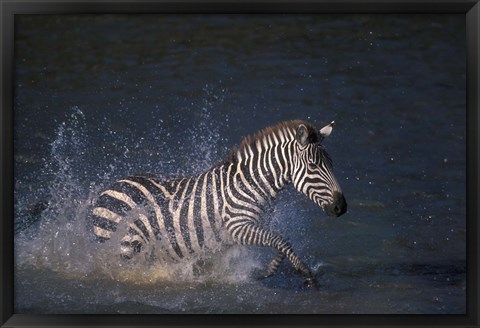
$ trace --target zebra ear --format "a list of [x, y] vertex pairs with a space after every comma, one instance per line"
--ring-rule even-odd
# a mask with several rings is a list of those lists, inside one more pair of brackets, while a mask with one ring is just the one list
[[319, 132], [321, 137], [323, 138], [328, 137], [331, 133], [333, 129], [335, 122], [333, 121], [321, 129], [320, 130]]
[[309, 135], [307, 127], [304, 124], [300, 124], [297, 128], [295, 137], [298, 143], [303, 146], [307, 144]]

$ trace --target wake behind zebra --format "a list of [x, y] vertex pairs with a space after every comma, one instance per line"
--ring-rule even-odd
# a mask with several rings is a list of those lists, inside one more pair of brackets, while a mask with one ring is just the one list
[[296, 270], [300, 272], [309, 286], [316, 286], [316, 279], [308, 267], [302, 262], [286, 239], [265, 227], [265, 210], [270, 206], [280, 191], [288, 184], [292, 184], [296, 190], [306, 195], [329, 215], [338, 217], [347, 211], [347, 203], [332, 170], [332, 161], [321, 142], [332, 132], [334, 121], [317, 131], [310, 123], [295, 120], [280, 123], [243, 139], [239, 146], [232, 149], [225, 160], [196, 176], [170, 179], [153, 175], [130, 176], [117, 181], [99, 195], [89, 217], [89, 224], [98, 242], [118, 242], [118, 254], [126, 260], [145, 252], [158, 246], [165, 259], [178, 262], [197, 254], [236, 244], [264, 246], [275, 249], [277, 254], [267, 266], [265, 276], [273, 275], [286, 257]]

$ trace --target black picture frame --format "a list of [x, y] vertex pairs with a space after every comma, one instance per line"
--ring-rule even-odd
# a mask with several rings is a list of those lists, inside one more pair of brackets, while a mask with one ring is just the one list
[[[296, 2], [292, 1], [270, 1], [242, 2], [222, 0], [214, 1], [104, 1], [100, 2], [90, 1], [77, 2], [69, 1], [2, 1], [0, 2], [1, 38], [1, 74], [2, 86], [0, 92], [1, 103], [0, 120], [1, 124], [0, 155], [1, 178], [0, 205], [1, 210], [0, 247], [1, 260], [0, 271], [0, 326], [5, 327], [48, 327], [71, 326], [81, 327], [128, 326], [245, 326], [353, 326], [357, 325], [376, 326], [440, 326], [459, 327], [478, 326], [480, 309], [478, 301], [479, 291], [478, 278], [479, 270], [478, 251], [479, 220], [478, 205], [480, 199], [478, 195], [479, 185], [479, 98], [480, 4], [476, 1], [411, 1], [407, 0], [387, 1], [326, 1], [316, 0]], [[30, 315], [15, 314], [13, 306], [14, 295], [13, 284], [13, 247], [14, 243], [13, 224], [13, 79], [14, 53], [14, 23], [17, 14], [149, 13], [166, 13], [355, 13], [404, 13], [408, 14], [423, 13], [460, 13], [466, 15], [467, 65], [467, 219], [467, 315], [240, 315]]]

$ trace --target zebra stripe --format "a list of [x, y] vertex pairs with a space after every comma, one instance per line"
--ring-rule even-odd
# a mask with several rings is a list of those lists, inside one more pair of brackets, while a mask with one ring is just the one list
[[332, 131], [333, 123], [318, 131], [304, 121], [288, 121], [263, 130], [255, 135], [244, 139], [239, 147], [222, 163], [196, 176], [171, 180], [153, 176], [133, 176], [121, 179], [99, 195], [90, 215], [94, 234], [101, 243], [107, 241], [120, 231], [124, 234], [121, 239], [119, 254], [128, 259], [143, 251], [146, 245], [158, 246], [172, 260], [177, 261], [201, 252], [233, 244], [255, 245], [272, 247], [277, 250], [277, 254], [267, 267], [266, 276], [273, 275], [285, 257], [303, 274], [306, 283], [315, 285], [315, 278], [294, 252], [290, 244], [280, 236], [263, 227], [263, 213], [287, 183], [292, 182], [294, 187], [320, 206], [330, 215], [340, 216], [345, 212], [347, 206], [339, 185], [332, 171], [332, 161], [320, 142]]

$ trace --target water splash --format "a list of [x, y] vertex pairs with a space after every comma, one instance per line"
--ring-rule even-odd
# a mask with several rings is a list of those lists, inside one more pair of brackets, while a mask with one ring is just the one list
[[[50, 269], [56, 271], [67, 271], [73, 269], [83, 271], [80, 263], [84, 263], [84, 250], [86, 246], [86, 240], [78, 237], [86, 230], [78, 218], [85, 214], [89, 196], [88, 188], [80, 181], [86, 174], [86, 168], [82, 159], [85, 154], [87, 137], [86, 133], [85, 116], [79, 108], [75, 107], [70, 110], [67, 119], [59, 125], [56, 131], [56, 138], [51, 144], [50, 158], [46, 162], [45, 167], [42, 173], [48, 183], [46, 189], [49, 196], [46, 207], [33, 219], [41, 221], [39, 225], [33, 227], [37, 230], [28, 229], [16, 235], [16, 258], [18, 266], [29, 265]], [[17, 217], [14, 221], [21, 221]], [[42, 194], [43, 192], [35, 191]]]
[[85, 115], [78, 107], [74, 107], [71, 112], [66, 121], [62, 122], [57, 129], [56, 133], [57, 137], [51, 144], [51, 160], [47, 161], [44, 173], [50, 177], [49, 193], [50, 197], [49, 206], [45, 217], [48, 219], [58, 217], [63, 217], [65, 221], [70, 222], [75, 219], [72, 212], [69, 210], [71, 206], [79, 205], [79, 199], [84, 198], [87, 193], [80, 180], [83, 177], [87, 175], [87, 171], [84, 158], [86, 153], [86, 147], [87, 137], [85, 119]]
[[[50, 144], [51, 151], [42, 173], [49, 182], [47, 188], [49, 196], [48, 205], [40, 214], [40, 224], [34, 233], [25, 231], [16, 235], [16, 260], [18, 268], [26, 267], [52, 271], [68, 279], [79, 279], [83, 281], [95, 279], [106, 279], [134, 285], [143, 284], [153, 284], [169, 281], [187, 281], [193, 283], [202, 283], [223, 281], [230, 282], [249, 279], [249, 271], [259, 265], [254, 257], [248, 257], [246, 251], [235, 248], [175, 264], [159, 260], [153, 263], [141, 255], [128, 262], [120, 261], [117, 248], [113, 240], [102, 244], [93, 243], [86, 227], [86, 219], [88, 210], [96, 196], [105, 186], [107, 180], [116, 179], [125, 168], [115, 164], [110, 164], [102, 171], [89, 172], [89, 167], [95, 163], [88, 155], [87, 151], [89, 143], [88, 129], [84, 112], [78, 106], [69, 110], [64, 121], [59, 124], [56, 130], [56, 139]], [[212, 120], [211, 111], [223, 102], [224, 93], [219, 98], [213, 89], [206, 87], [204, 100], [195, 119], [195, 128], [189, 131], [193, 151], [198, 151], [191, 156], [202, 154], [201, 159], [194, 166], [186, 167], [183, 172], [190, 170], [197, 172], [206, 169], [219, 159], [219, 153], [226, 151], [221, 145], [219, 126], [223, 123]], [[107, 127], [102, 127], [104, 132], [118, 142], [111, 144], [111, 151], [121, 155], [122, 163], [128, 162], [139, 155], [146, 142], [137, 141], [137, 145], [130, 147], [125, 145], [118, 133]], [[160, 120], [153, 139], [157, 141], [155, 153], [163, 155], [167, 154], [170, 146], [167, 139], [159, 137], [167, 130]], [[150, 168], [171, 173], [161, 159], [153, 157], [146, 157], [142, 160], [147, 162], [143, 167]], [[135, 164], [126, 169], [134, 171]], [[247, 265], [243, 262], [247, 259], [251, 263]]]
[[218, 88], [207, 84], [203, 89], [204, 95], [203, 100], [203, 104], [200, 106], [198, 118], [194, 128], [190, 133], [190, 139], [195, 140], [196, 148], [202, 150], [202, 155], [197, 166], [208, 168], [209, 167], [220, 160], [221, 156], [225, 156], [227, 149], [224, 145], [225, 141], [221, 138], [220, 131], [220, 125], [228, 123], [228, 115], [223, 122], [219, 122], [212, 119], [212, 112], [219, 109], [224, 103], [227, 91], [223, 88], [218, 89]]

